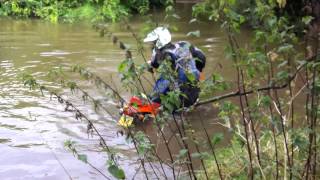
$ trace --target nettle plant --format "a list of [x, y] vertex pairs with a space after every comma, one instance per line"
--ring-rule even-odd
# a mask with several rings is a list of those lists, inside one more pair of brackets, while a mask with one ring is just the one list
[[[313, 16], [296, 17], [294, 23], [283, 13], [281, 8], [285, 6], [286, 1], [254, 1], [246, 7], [240, 6], [246, 2], [229, 0], [227, 1], [206, 1], [194, 7], [194, 14], [199, 17], [206, 17], [219, 23], [227, 35], [228, 45], [225, 49], [226, 56], [234, 66], [236, 73], [236, 90], [223, 96], [212, 98], [204, 102], [215, 102], [226, 98], [238, 96], [237, 103], [219, 103], [220, 111], [219, 116], [224, 122], [226, 127], [232, 130], [233, 138], [229, 146], [218, 150], [217, 159], [221, 159], [222, 178], [250, 178], [277, 179], [281, 178], [298, 179], [317, 179], [319, 175], [319, 158], [317, 154], [319, 139], [319, 116], [319, 58], [318, 53], [319, 35], [314, 32], [315, 22]], [[252, 29], [251, 41], [247, 43], [239, 42], [238, 37], [241, 32], [241, 27], [249, 25]], [[211, 166], [210, 172], [213, 178], [218, 176], [218, 169]], [[211, 159], [208, 164], [214, 163]]]

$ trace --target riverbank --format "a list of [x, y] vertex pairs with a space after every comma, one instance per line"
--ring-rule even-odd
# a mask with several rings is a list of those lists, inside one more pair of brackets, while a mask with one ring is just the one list
[[115, 22], [121, 18], [130, 16], [134, 14], [143, 14], [147, 13], [150, 9], [157, 8], [163, 8], [168, 1], [161, 2], [163, 1], [152, 0], [132, 1], [123, 2], [118, 0], [101, 0], [95, 1], [89, 0], [81, 1], [83, 0], [65, 1], [47, 1], [43, 0], [37, 1], [5, 1], [0, 2], [0, 16], [6, 16], [24, 18], [38, 18], [48, 20], [52, 22], [73, 22], [77, 21], [88, 20], [94, 22], [101, 22], [110, 21]]

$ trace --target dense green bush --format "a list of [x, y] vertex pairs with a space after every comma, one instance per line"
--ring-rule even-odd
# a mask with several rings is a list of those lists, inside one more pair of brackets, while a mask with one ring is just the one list
[[[318, 85], [320, 81], [319, 74], [319, 13], [320, 3], [316, 1], [306, 1], [302, 3], [286, 0], [258, 0], [246, 5], [250, 1], [222, 0], [213, 1], [207, 0], [193, 8], [194, 15], [221, 23], [221, 28], [225, 31], [228, 43], [225, 49], [225, 55], [234, 66], [236, 73], [234, 88], [238, 89], [234, 95], [239, 97], [238, 103], [223, 101], [217, 102], [221, 97], [212, 99], [215, 103], [214, 106], [219, 108], [218, 116], [224, 126], [229, 129], [233, 138], [227, 146], [216, 150], [206, 161], [207, 171], [200, 176], [204, 179], [205, 175], [211, 179], [319, 179], [319, 158], [317, 154], [319, 146], [319, 98], [320, 91]], [[222, 78], [216, 75], [201, 89], [205, 92], [217, 91]], [[239, 37], [243, 35], [241, 31], [245, 25], [249, 25], [253, 33], [247, 36], [252, 40], [247, 43], [241, 41]], [[297, 74], [301, 75], [300, 79], [296, 78]], [[305, 51], [302, 51], [302, 43]], [[230, 93], [224, 97], [230, 97]]]
[[85, 19], [95, 21], [115, 21], [122, 17], [127, 16], [131, 13], [144, 13], [148, 12], [151, 5], [156, 5], [154, 6], [160, 7], [165, 4], [165, 1], [158, 0], [154, 1], [144, 0], [122, 1], [118, 0], [65, 0], [61, 1], [51, 0], [5, 0], [0, 2], [0, 16], [28, 17], [32, 17], [45, 19], [53, 22], [62, 21], [66, 21], [70, 22], [78, 20], [83, 20]]

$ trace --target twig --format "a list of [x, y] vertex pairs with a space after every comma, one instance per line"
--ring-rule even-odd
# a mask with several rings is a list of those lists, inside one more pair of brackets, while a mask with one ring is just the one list
[[290, 81], [291, 82], [294, 79], [301, 69], [310, 62], [309, 60], [309, 62], [305, 62], [299, 66], [294, 74], [288, 78], [288, 81], [288, 82], [277, 86], [278, 85], [273, 85], [267, 86], [260, 88], [259, 88], [255, 90], [251, 90], [244, 92], [241, 93], [238, 91], [231, 92], [223, 95], [214, 97], [203, 101], [201, 101], [195, 104], [194, 106], [198, 106], [214, 102], [222, 100], [228, 98], [239, 96], [241, 96], [254, 93], [258, 91], [262, 91], [273, 90], [282, 89], [288, 86]]

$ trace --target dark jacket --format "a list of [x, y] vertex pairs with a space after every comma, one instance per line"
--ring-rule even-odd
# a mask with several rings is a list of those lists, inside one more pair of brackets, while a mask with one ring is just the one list
[[[174, 44], [170, 43], [158, 50], [154, 49], [152, 54], [151, 63], [151, 67], [158, 68], [163, 61], [167, 59], [171, 60], [172, 68], [177, 71], [178, 77], [177, 81], [180, 91], [185, 95], [180, 97], [183, 104], [183, 106], [187, 107], [195, 103], [198, 97], [200, 89], [196, 86], [194, 82], [191, 83], [188, 74], [194, 74], [194, 79], [197, 83], [199, 80], [200, 74], [205, 66], [206, 59], [205, 56], [201, 50], [193, 46], [189, 42], [181, 41]], [[160, 94], [166, 94], [170, 89], [170, 82], [161, 76], [157, 81], [154, 87], [154, 95], [152, 99], [154, 101], [160, 103]]]

